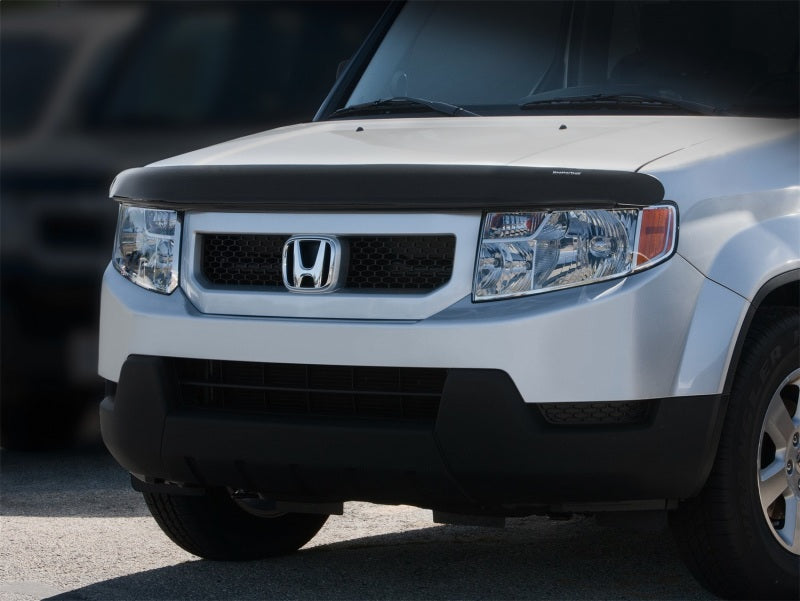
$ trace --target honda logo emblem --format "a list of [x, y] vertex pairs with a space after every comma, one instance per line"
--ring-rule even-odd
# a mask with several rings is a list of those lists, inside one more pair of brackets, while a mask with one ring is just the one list
[[282, 271], [284, 284], [288, 290], [295, 292], [312, 293], [330, 292], [337, 289], [341, 259], [341, 246], [337, 238], [320, 236], [293, 236], [284, 245], [282, 257]]

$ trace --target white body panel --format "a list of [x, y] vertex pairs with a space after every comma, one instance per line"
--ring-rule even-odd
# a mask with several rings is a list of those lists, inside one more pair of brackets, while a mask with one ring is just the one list
[[198, 165], [295, 165], [426, 164], [543, 166], [634, 171], [650, 161], [721, 136], [730, 137], [729, 144], [740, 144], [742, 139], [767, 138], [786, 135], [786, 121], [732, 118], [625, 116], [577, 116], [527, 117], [438, 118], [354, 120], [295, 125], [242, 138], [158, 162], [152, 166]]
[[678, 251], [705, 275], [751, 300], [766, 281], [780, 274], [800, 267], [800, 149], [796, 122], [775, 121], [783, 126], [782, 131], [759, 129], [743, 140], [726, 131], [721, 137], [648, 164], [642, 171], [659, 179], [665, 187], [666, 197], [679, 203], [681, 233]]
[[[736, 340], [751, 300], [767, 279], [800, 266], [800, 189], [796, 121], [708, 117], [569, 117], [353, 120], [293, 126], [233, 141], [157, 163], [154, 167], [173, 165], [296, 164], [478, 164], [638, 171], [652, 175], [664, 183], [665, 199], [678, 203], [680, 236], [676, 255], [659, 267], [618, 280], [530, 297], [475, 304], [470, 299], [480, 214], [351, 214], [199, 213], [186, 215], [180, 289], [168, 297], [142, 290], [109, 269], [104, 278], [100, 374], [115, 381], [128, 354], [139, 354], [261, 362], [500, 369], [509, 374], [527, 402], [612, 401], [721, 393]], [[452, 233], [458, 238], [453, 276], [448, 285], [426, 295], [329, 294], [310, 295], [208, 290], [193, 276], [197, 263], [193, 234], [213, 231], [298, 234], [413, 233]]]

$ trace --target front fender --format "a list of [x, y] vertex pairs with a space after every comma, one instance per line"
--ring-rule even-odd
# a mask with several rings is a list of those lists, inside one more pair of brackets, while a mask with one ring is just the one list
[[[796, 279], [800, 269], [800, 212], [758, 221], [758, 211], [746, 211], [741, 207], [718, 215], [713, 219], [694, 219], [683, 231], [684, 240], [689, 236], [693, 242], [685, 246], [689, 251], [700, 246], [704, 235], [708, 241], [701, 253], [682, 252], [694, 259], [693, 264], [708, 277], [699, 295], [674, 388], [675, 395], [694, 394], [721, 393], [729, 387], [730, 375], [750, 321], [761, 298], [778, 282], [787, 278]], [[729, 235], [724, 243], [714, 244], [721, 230]]]
[[747, 228], [740, 231], [719, 249], [715, 259], [707, 273], [708, 277], [752, 301], [767, 282], [783, 274], [800, 268], [800, 213], [796, 213], [758, 222]]

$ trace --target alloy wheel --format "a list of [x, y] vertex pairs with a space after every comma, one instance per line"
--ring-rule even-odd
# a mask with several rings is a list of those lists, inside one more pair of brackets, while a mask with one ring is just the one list
[[771, 398], [763, 421], [759, 440], [757, 476], [758, 492], [763, 513], [771, 532], [782, 546], [793, 554], [800, 556], [800, 404], [798, 400], [800, 393], [800, 369], [797, 369], [784, 379]]

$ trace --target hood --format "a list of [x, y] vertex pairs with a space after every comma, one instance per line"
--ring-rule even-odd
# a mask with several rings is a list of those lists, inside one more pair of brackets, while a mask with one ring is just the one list
[[152, 166], [213, 165], [492, 165], [542, 167], [563, 167], [605, 170], [634, 171], [661, 157], [715, 140], [714, 152], [725, 152], [727, 145], [739, 146], [783, 125], [778, 121], [736, 118], [691, 116], [518, 116], [514, 117], [379, 119], [344, 120], [303, 124], [267, 131], [156, 162]]

